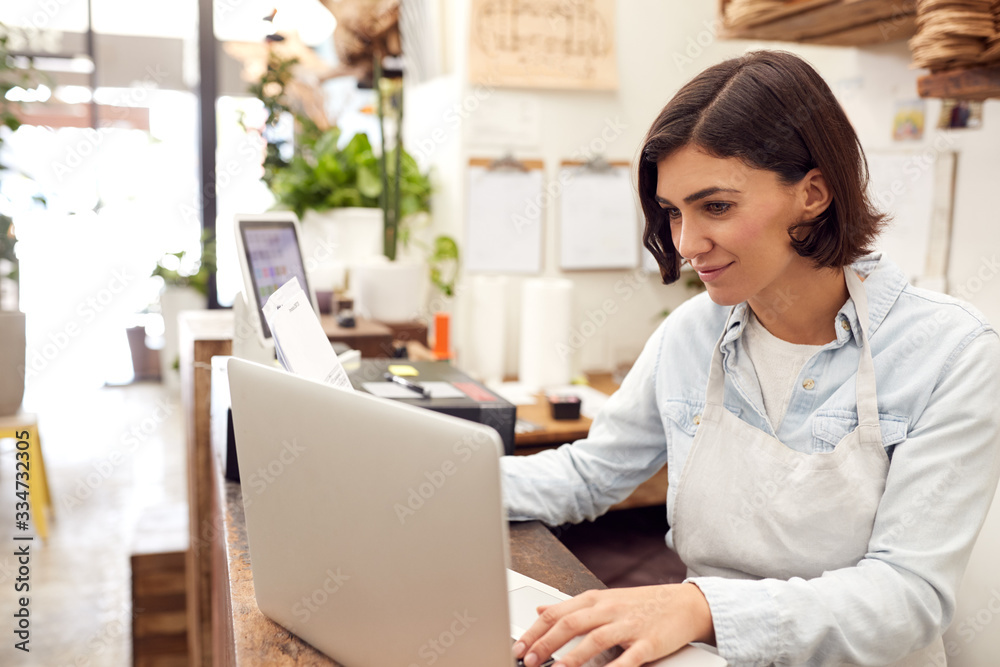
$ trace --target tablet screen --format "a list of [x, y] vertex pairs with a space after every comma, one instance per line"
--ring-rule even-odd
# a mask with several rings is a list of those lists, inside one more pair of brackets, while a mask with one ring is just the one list
[[293, 277], [297, 277], [305, 293], [310, 294], [295, 228], [292, 222], [285, 221], [241, 221], [240, 228], [247, 259], [262, 330], [265, 338], [270, 338], [271, 334], [262, 310], [264, 304], [269, 296]]

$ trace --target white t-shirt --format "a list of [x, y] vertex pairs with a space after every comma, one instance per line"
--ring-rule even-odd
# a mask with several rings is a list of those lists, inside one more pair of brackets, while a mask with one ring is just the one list
[[794, 344], [778, 338], [769, 332], [750, 310], [749, 318], [744, 332], [745, 348], [755, 370], [761, 389], [765, 411], [774, 431], [779, 429], [784, 417], [800, 372], [808, 360], [823, 346], [815, 345]]

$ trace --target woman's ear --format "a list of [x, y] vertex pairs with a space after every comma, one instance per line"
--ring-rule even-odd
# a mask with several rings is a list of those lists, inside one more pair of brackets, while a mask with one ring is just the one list
[[802, 199], [804, 220], [813, 220], [822, 214], [832, 203], [832, 193], [822, 173], [819, 168], [814, 168], [807, 173], [799, 183]]

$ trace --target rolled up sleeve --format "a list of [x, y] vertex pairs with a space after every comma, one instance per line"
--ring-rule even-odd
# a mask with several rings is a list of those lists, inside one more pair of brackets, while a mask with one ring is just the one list
[[647, 342], [640, 356], [616, 393], [612, 395], [594, 420], [587, 438], [529, 456], [506, 456], [500, 459], [505, 508], [511, 520], [540, 520], [551, 526], [594, 519], [625, 498], [640, 484], [658, 471], [667, 460], [665, 436], [657, 406], [655, 381], [665, 326], [661, 325]]

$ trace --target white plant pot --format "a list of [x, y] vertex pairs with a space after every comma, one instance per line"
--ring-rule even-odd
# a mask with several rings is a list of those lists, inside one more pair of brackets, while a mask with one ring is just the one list
[[345, 288], [347, 266], [357, 262], [363, 262], [383, 255], [383, 215], [380, 208], [342, 208], [321, 212], [307, 211], [303, 217], [301, 226], [303, 251], [307, 274], [314, 291], [330, 291]]
[[207, 306], [207, 297], [191, 287], [183, 287], [171, 286], [163, 289], [159, 297], [161, 313], [164, 324], [164, 344], [160, 352], [161, 378], [166, 387], [173, 391], [178, 390], [180, 385], [179, 371], [173, 367], [179, 358], [179, 331], [178, 316], [182, 311], [195, 310], [204, 310]]
[[419, 316], [426, 294], [428, 280], [428, 269], [426, 264], [415, 262], [390, 262], [383, 257], [351, 265], [351, 281], [355, 311], [363, 317], [379, 321], [392, 323], [412, 321]]
[[0, 311], [0, 382], [0, 416], [14, 415], [18, 412], [23, 399], [25, 383], [26, 344], [25, 317], [24, 313]]

